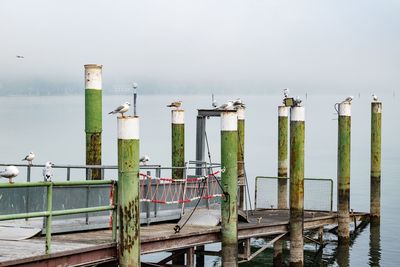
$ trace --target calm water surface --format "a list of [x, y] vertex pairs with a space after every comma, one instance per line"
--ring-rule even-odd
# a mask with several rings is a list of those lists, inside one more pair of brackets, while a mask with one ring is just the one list
[[[1, 138], [0, 143], [0, 163], [19, 163], [28, 151], [34, 151], [37, 156], [35, 163], [43, 163], [48, 160], [58, 164], [84, 164], [85, 159], [84, 118], [84, 96], [51, 96], [47, 97], [0, 97]], [[399, 163], [400, 133], [398, 110], [399, 100], [391, 95], [382, 95], [383, 109], [382, 154], [382, 213], [381, 228], [371, 232], [368, 226], [358, 236], [350, 248], [349, 258], [343, 260], [353, 266], [398, 266], [398, 254], [400, 250], [398, 224], [400, 219], [399, 204], [400, 167]], [[217, 95], [217, 99], [220, 103], [239, 96], [247, 103], [246, 120], [246, 163], [251, 195], [254, 191], [254, 177], [258, 175], [275, 176], [277, 167], [277, 107], [281, 101], [281, 95], [271, 95], [229, 96]], [[306, 112], [305, 176], [310, 177], [322, 177], [336, 179], [337, 122], [333, 107], [335, 103], [345, 98], [345, 95], [309, 95], [304, 101]], [[369, 211], [370, 95], [366, 94], [354, 99], [352, 111], [352, 151], [351, 174], [351, 208], [358, 211]], [[164, 106], [178, 97], [164, 95], [139, 96], [138, 112], [141, 118], [140, 126], [141, 142], [140, 146], [141, 154], [149, 154], [153, 164], [170, 165], [170, 111]], [[132, 100], [131, 96], [103, 96], [103, 164], [117, 164], [116, 117], [106, 114], [121, 103]], [[184, 102], [186, 127], [186, 159], [195, 159], [195, 129], [197, 108], [211, 108], [211, 100], [209, 96], [178, 96]], [[220, 158], [219, 136], [220, 128], [218, 118], [207, 120], [207, 131], [210, 143], [212, 159], [217, 162]], [[322, 266], [337, 266], [336, 247], [328, 245], [320, 259]], [[268, 266], [272, 252], [270, 249], [247, 266]], [[311, 266], [316, 261], [312, 246], [306, 248], [306, 263]], [[208, 265], [212, 265], [215, 259], [207, 257]], [[37, 172], [37, 180], [42, 178]], [[214, 244], [213, 250], [219, 246]]]

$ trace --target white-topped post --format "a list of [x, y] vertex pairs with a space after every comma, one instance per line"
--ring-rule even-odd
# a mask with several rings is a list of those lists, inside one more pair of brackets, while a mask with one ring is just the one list
[[224, 191], [224, 195], [221, 201], [221, 230], [222, 252], [222, 266], [237, 266], [238, 246], [237, 221], [238, 215], [237, 208], [237, 196], [238, 188], [237, 171], [238, 135], [237, 131], [238, 127], [238, 117], [236, 111], [223, 111], [221, 114], [221, 166], [224, 171], [221, 176], [221, 184]]
[[118, 199], [119, 221], [119, 266], [125, 267], [130, 266], [140, 266], [140, 209], [139, 194], [140, 190], [139, 183], [139, 117], [117, 117], [117, 124], [118, 146]]
[[305, 129], [305, 109], [301, 106], [292, 106], [290, 112], [290, 221], [289, 225], [290, 235], [290, 266], [304, 266], [303, 236], [304, 203], [304, 151]]

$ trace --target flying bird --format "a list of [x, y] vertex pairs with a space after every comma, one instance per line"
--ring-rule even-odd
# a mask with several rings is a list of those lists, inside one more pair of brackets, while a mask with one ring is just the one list
[[373, 101], [378, 101], [378, 99], [377, 95], [373, 94], [372, 93]]
[[150, 159], [151, 158], [147, 155], [142, 156], [139, 160], [139, 162], [143, 164], [143, 165], [147, 165], [146, 164]]
[[24, 56], [22, 55], [16, 55], [16, 58], [23, 59], [24, 59]]
[[53, 166], [55, 165], [51, 162], [47, 162], [46, 161], [45, 166], [43, 169], [43, 176], [45, 181], [51, 181], [51, 180], [53, 176], [53, 171], [52, 166]]
[[216, 109], [223, 110], [229, 110], [233, 108], [233, 101], [228, 101], [228, 102], [223, 104]]
[[31, 152], [27, 155], [26, 155], [24, 159], [21, 160], [24, 161], [28, 161], [28, 164], [31, 165], [32, 165], [32, 161], [34, 160], [35, 156], [36, 155], [32, 152]]
[[108, 113], [109, 114], [115, 114], [120, 113], [123, 118], [124, 118], [124, 113], [128, 111], [131, 104], [129, 102], [125, 102], [125, 103], [119, 106], [114, 110]]
[[283, 89], [283, 93], [285, 98], [288, 98], [289, 96], [289, 90], [290, 89], [287, 88]]
[[181, 105], [182, 105], [182, 101], [175, 101], [170, 104], [166, 106], [168, 107], [171, 107], [176, 109], [180, 109]]
[[19, 174], [19, 172], [18, 168], [12, 165], [9, 165], [11, 166], [7, 166], [3, 171], [0, 171], [0, 177], [6, 178], [9, 179], [9, 183], [13, 183], [13, 180], [11, 180]]

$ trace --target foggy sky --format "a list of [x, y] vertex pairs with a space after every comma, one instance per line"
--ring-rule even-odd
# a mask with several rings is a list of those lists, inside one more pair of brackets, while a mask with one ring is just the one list
[[[83, 65], [90, 63], [103, 64], [103, 81], [108, 84], [151, 83], [163, 90], [173, 87], [193, 88], [207, 93], [211, 88], [267, 91], [285, 87], [321, 91], [351, 90], [366, 91], [393, 90], [398, 88], [400, 65], [400, 2], [395, 0], [376, 1], [265, 1], [257, 0], [229, 1], [150, 0], [134, 1], [103, 1], [95, 0], [75, 1], [39, 1], [0, 0], [0, 83], [20, 81], [42, 81], [83, 84]], [[26, 59], [17, 59], [15, 55], [24, 55]]]

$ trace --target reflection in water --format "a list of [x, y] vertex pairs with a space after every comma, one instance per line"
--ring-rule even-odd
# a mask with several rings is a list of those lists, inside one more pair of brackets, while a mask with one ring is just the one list
[[343, 267], [348, 267], [349, 265], [349, 251], [350, 243], [348, 242], [342, 242], [344, 243], [339, 242], [338, 244], [337, 251], [337, 260], [338, 266]]
[[369, 255], [369, 260], [370, 266], [380, 266], [381, 253], [380, 240], [380, 219], [378, 218], [371, 218], [370, 226], [370, 230]]

